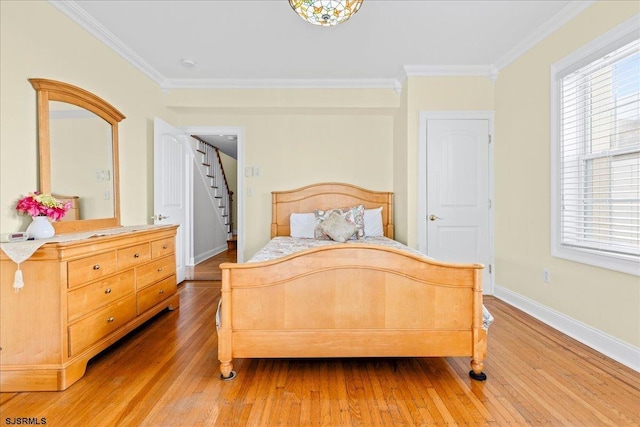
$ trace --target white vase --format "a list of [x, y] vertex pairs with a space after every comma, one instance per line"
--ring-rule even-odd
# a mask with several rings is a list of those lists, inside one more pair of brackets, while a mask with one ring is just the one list
[[43, 239], [53, 237], [55, 234], [55, 230], [49, 220], [48, 216], [37, 216], [32, 218], [32, 223], [28, 227], [26, 231], [29, 238], [39, 239]]

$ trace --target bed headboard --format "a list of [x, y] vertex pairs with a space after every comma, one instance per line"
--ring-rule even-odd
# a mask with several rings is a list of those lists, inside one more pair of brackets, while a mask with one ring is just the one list
[[320, 183], [292, 190], [272, 192], [272, 214], [271, 237], [291, 235], [289, 223], [291, 213], [308, 213], [318, 209], [324, 210], [334, 208], [342, 208], [356, 206], [362, 204], [367, 209], [382, 207], [382, 215], [384, 235], [389, 238], [394, 239], [393, 216], [393, 192], [380, 192], [367, 190], [353, 185], [341, 183]]

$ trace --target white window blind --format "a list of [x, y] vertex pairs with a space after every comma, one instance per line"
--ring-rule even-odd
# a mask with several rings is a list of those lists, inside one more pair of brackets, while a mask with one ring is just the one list
[[617, 49], [559, 77], [559, 174], [559, 242], [562, 246], [632, 259], [640, 255], [640, 40], [635, 40]]

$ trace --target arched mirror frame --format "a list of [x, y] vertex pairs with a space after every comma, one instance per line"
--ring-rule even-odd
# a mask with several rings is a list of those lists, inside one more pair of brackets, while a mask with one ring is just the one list
[[103, 119], [111, 125], [112, 149], [112, 162], [114, 217], [108, 218], [87, 219], [63, 221], [53, 223], [56, 233], [61, 234], [107, 228], [120, 226], [118, 151], [118, 123], [126, 117], [111, 105], [99, 97], [81, 88], [51, 79], [28, 79], [36, 91], [37, 97], [39, 168], [39, 192], [44, 193], [51, 193], [51, 160], [49, 108], [49, 101], [58, 101], [72, 104], [90, 111]]

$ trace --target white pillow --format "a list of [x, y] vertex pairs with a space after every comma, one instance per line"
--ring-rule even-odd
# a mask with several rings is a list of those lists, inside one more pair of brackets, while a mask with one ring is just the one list
[[382, 212], [382, 207], [372, 209], [365, 209], [364, 214], [364, 231], [365, 237], [369, 237], [384, 236], [384, 232], [383, 228], [381, 210]]
[[292, 213], [290, 216], [290, 236], [300, 238], [315, 238], [315, 233], [316, 221], [314, 213]]

